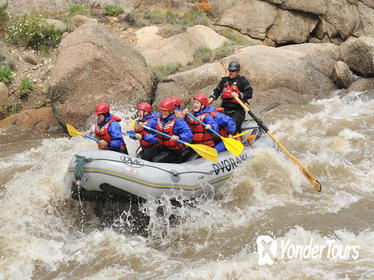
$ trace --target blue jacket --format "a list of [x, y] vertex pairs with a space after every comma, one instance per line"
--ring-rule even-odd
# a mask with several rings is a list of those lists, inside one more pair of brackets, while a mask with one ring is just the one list
[[[219, 129], [218, 130], [222, 129], [226, 129], [227, 130], [229, 134], [233, 134], [236, 130], [236, 125], [234, 120], [229, 116], [223, 113], [221, 113], [217, 112], [216, 114], [215, 112], [216, 118], [215, 120], [218, 125]], [[216, 110], [216, 107], [212, 106], [211, 108], [210, 106], [211, 112], [213, 112]]]
[[[183, 119], [177, 118], [177, 119], [174, 125], [173, 132], [174, 135], [179, 136], [180, 140], [190, 143], [192, 139], [192, 133], [189, 127], [185, 121]], [[155, 129], [158, 119], [160, 118], [162, 123], [165, 124], [176, 117], [175, 114], [171, 114], [170, 116], [165, 119], [161, 118], [161, 113], [158, 118], [153, 118], [152, 120], [148, 122], [148, 126], [151, 128]], [[143, 139], [151, 144], [156, 144], [157, 142], [157, 136], [153, 134], [146, 134]]]
[[144, 122], [148, 120], [156, 117], [157, 116], [158, 116], [157, 112], [155, 115], [155, 113], [151, 113], [145, 117], [141, 120], [140, 121], [140, 122]]
[[[218, 132], [218, 125], [216, 121], [213, 117], [212, 115], [208, 115], [203, 119], [203, 123], [208, 124], [212, 127], [212, 129]], [[211, 113], [212, 111], [210, 107], [208, 107], [203, 110], [199, 112], [193, 112], [192, 114], [196, 117], [197, 117], [204, 113]]]
[[[112, 121], [108, 127], [108, 132], [110, 135], [112, 139], [108, 144], [109, 149], [118, 151], [119, 150], [121, 145], [125, 144], [124, 141], [122, 134], [122, 130], [120, 125], [119, 122], [115, 121]], [[103, 123], [99, 124], [99, 127], [102, 128], [105, 124], [106, 123], [112, 119], [112, 114], [108, 114], [110, 115], [107, 117]]]

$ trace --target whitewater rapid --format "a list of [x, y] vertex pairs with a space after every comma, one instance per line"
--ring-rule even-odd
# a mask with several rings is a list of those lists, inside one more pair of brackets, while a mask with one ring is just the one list
[[[46, 135], [0, 132], [0, 279], [245, 279], [374, 279], [374, 117], [374, 94], [352, 92], [343, 97], [336, 93], [327, 98], [296, 107], [283, 105], [260, 116], [280, 142], [305, 165], [323, 185], [322, 193], [317, 193], [295, 166], [286, 156], [271, 149], [256, 150], [252, 161], [244, 163], [228, 184], [217, 193], [214, 199], [202, 199], [192, 206], [174, 208], [166, 197], [160, 202], [147, 201], [139, 210], [150, 216], [149, 225], [137, 233], [128, 231], [134, 220], [128, 211], [113, 211], [111, 218], [98, 216], [100, 207], [121, 209], [121, 204], [104, 205], [85, 202], [83, 211], [78, 202], [70, 199], [62, 182], [69, 162], [74, 154], [82, 150], [97, 148], [94, 142], [78, 137], [72, 138], [59, 134]], [[289, 241], [295, 244], [325, 244], [332, 241], [339, 246], [356, 246], [359, 256], [355, 259], [329, 259], [326, 252], [316, 259], [279, 258], [271, 265], [259, 265], [256, 238], [264, 235], [270, 236], [279, 244]], [[135, 152], [136, 144], [126, 137], [131, 153]], [[161, 203], [164, 208], [163, 216], [157, 210]], [[129, 112], [118, 110], [118, 115], [127, 116]]]

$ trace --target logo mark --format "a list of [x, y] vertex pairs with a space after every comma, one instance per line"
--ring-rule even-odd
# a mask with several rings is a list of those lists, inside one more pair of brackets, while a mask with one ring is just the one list
[[261, 235], [263, 236], [259, 236], [256, 240], [258, 252], [258, 264], [261, 265], [267, 265], [265, 264], [271, 265], [275, 262], [277, 254], [277, 241], [272, 238], [271, 237], [266, 235]]

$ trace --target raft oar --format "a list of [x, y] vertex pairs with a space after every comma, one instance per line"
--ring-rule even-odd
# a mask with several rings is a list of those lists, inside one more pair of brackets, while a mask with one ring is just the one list
[[300, 161], [289, 152], [288, 151], [270, 132], [268, 128], [263, 124], [261, 119], [258, 119], [252, 111], [237, 97], [233, 95], [233, 96], [236, 100], [243, 108], [256, 122], [271, 138], [280, 148], [299, 168], [302, 172], [303, 174], [310, 183], [317, 191], [318, 192], [320, 192], [322, 187], [319, 181], [304, 167]]
[[[213, 162], [216, 162], [218, 158], [218, 153], [215, 149], [205, 145], [199, 144], [191, 144], [186, 142], [179, 139], [174, 140], [185, 145], [191, 148], [197, 153], [204, 158], [205, 158]], [[155, 129], [151, 128], [147, 126], [144, 126], [144, 128], [169, 138], [173, 137], [169, 135]]]
[[[212, 132], [222, 140], [227, 150], [232, 154], [237, 157], [238, 156], [241, 154], [244, 148], [243, 144], [239, 141], [236, 140], [232, 138], [227, 138], [222, 136], [217, 132], [213, 129], [210, 129], [208, 130]], [[207, 124], [206, 124], [197, 118], [192, 114], [191, 113], [187, 113], [188, 115], [189, 116], [200, 123], [201, 123], [205, 128]]]
[[84, 133], [83, 132], [79, 132], [76, 128], [69, 124], [66, 124], [66, 127], [70, 136], [74, 137], [80, 135], [84, 137], [92, 140], [98, 143], [100, 142], [99, 140], [93, 137], [84, 135]]
[[[231, 138], [236, 138], [241, 137], [241, 136], [249, 133], [250, 131], [251, 133], [251, 130], [247, 130], [247, 131], [242, 132], [238, 134], [231, 136]], [[256, 137], [257, 134], [251, 134], [247, 139], [246, 141], [250, 143], [254, 141]]]

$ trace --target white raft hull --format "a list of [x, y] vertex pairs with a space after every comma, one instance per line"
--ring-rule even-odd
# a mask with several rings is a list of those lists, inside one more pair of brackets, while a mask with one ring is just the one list
[[[126, 155], [117, 152], [96, 150], [83, 151], [76, 154], [92, 160], [84, 165], [84, 181], [81, 190], [84, 194], [98, 194], [107, 192], [138, 197], [145, 199], [158, 199], [165, 193], [171, 198], [175, 198], [181, 196], [186, 199], [195, 197], [207, 192], [211, 192], [225, 184], [242, 162], [251, 158], [255, 149], [261, 147], [273, 147], [279, 149], [266, 134], [263, 134], [249, 146], [246, 146], [241, 155], [237, 157], [228, 152], [219, 153], [218, 162], [211, 162], [203, 158], [196, 159], [182, 164], [164, 163], [157, 163], [147, 161]], [[72, 195], [73, 198], [77, 198], [76, 194], [77, 190], [74, 180], [75, 160], [75, 156], [70, 163], [68, 170], [65, 176], [65, 186]]]

